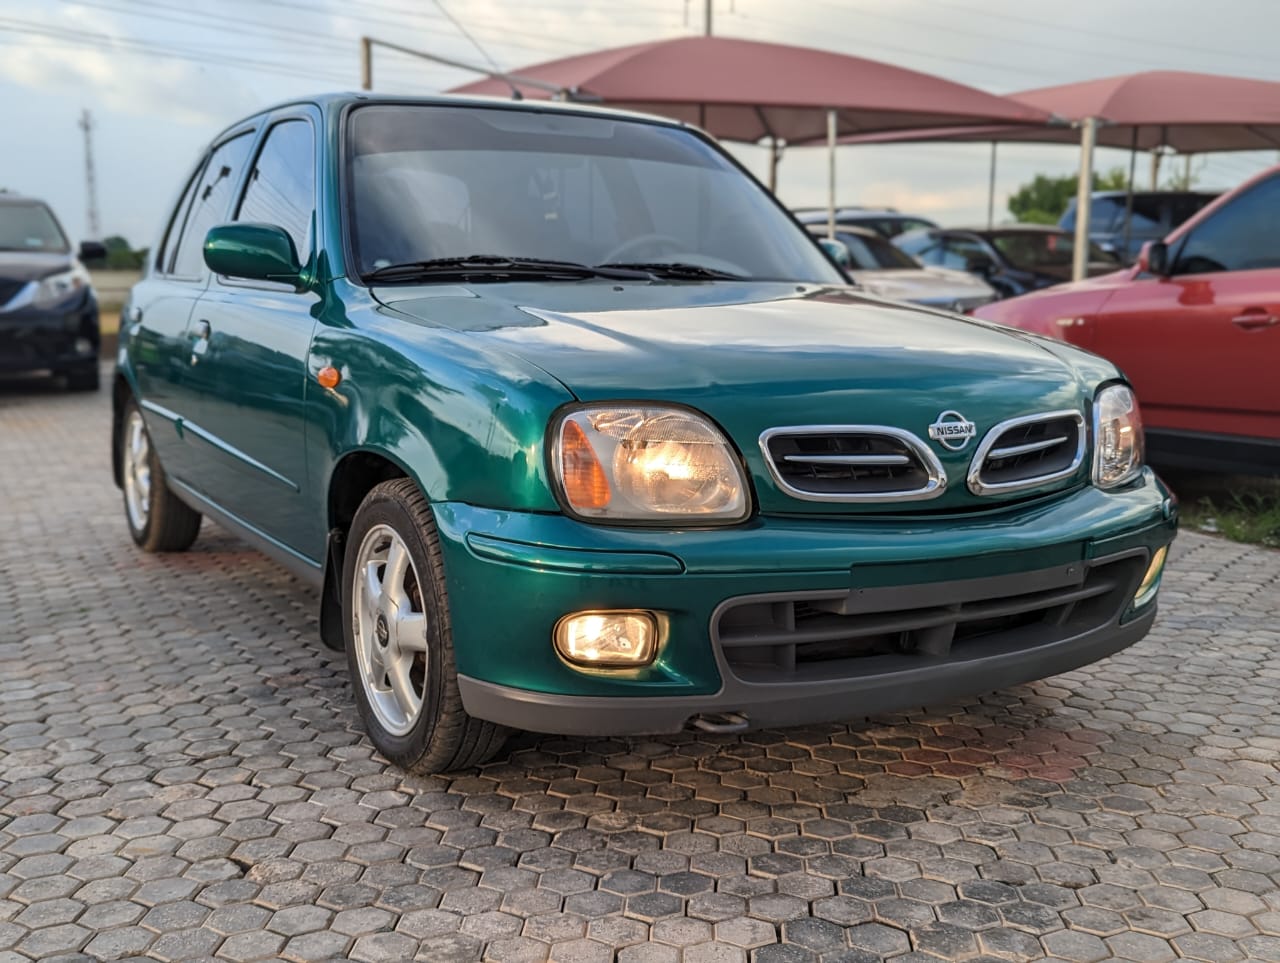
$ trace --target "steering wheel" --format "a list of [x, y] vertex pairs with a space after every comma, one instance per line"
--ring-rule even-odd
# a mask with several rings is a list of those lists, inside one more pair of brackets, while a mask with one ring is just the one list
[[601, 263], [610, 263], [628, 260], [623, 256], [633, 250], [651, 244], [664, 244], [677, 251], [684, 247], [684, 242], [677, 238], [668, 235], [656, 233], [648, 233], [631, 238], [618, 245], [606, 254]]

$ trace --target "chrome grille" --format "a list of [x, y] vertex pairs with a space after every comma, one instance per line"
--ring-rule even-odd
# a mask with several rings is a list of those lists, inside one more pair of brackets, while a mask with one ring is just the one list
[[884, 426], [805, 426], [770, 429], [762, 434], [759, 444], [772, 476], [782, 490], [796, 498], [813, 501], [900, 501], [932, 498], [943, 491], [947, 479], [939, 461], [918, 438], [908, 432]]
[[976, 496], [1019, 491], [1064, 479], [1074, 474], [1084, 457], [1086, 436], [1083, 416], [1076, 411], [1057, 411], [1012, 419], [998, 424], [987, 433], [974, 456], [968, 476], [968, 487]]

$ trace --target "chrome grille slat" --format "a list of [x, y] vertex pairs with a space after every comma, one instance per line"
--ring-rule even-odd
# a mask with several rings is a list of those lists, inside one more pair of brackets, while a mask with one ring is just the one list
[[827, 464], [858, 466], [905, 466], [911, 464], [911, 460], [907, 455], [805, 455], [784, 455], [785, 462], [798, 463]]
[[988, 431], [973, 457], [967, 477], [968, 488], [973, 494], [981, 496], [1011, 493], [1042, 486], [1067, 479], [1076, 473], [1084, 458], [1087, 439], [1084, 418], [1079, 411], [1061, 410], [1013, 418], [1000, 423]]
[[1047, 440], [995, 449], [989, 453], [988, 459], [994, 461], [1045, 450], [1059, 445], [1068, 440], [1067, 436], [1059, 436]]
[[947, 477], [936, 455], [916, 436], [902, 429], [873, 425], [819, 425], [771, 428], [762, 433], [758, 442], [769, 471], [780, 490], [793, 497], [809, 501], [844, 502], [898, 502], [934, 498], [944, 490]]

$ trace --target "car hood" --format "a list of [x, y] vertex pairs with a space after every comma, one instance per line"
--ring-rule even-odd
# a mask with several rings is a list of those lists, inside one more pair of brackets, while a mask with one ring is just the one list
[[984, 297], [994, 297], [994, 292], [985, 282], [964, 272], [938, 268], [917, 269], [855, 270], [850, 272], [855, 281], [869, 293], [890, 299], [920, 302], [948, 307], [955, 301], [970, 301]]
[[[1113, 375], [1114, 369], [1098, 359], [998, 326], [871, 298], [852, 289], [721, 283], [655, 285], [509, 284], [429, 289], [381, 288], [373, 292], [384, 304], [428, 327], [447, 327], [544, 370], [582, 401], [625, 400], [679, 403], [701, 410], [723, 426], [751, 466], [765, 511], [832, 511], [831, 507], [799, 502], [765, 490], [772, 487], [757, 441], [767, 428], [804, 425], [885, 425], [907, 430], [924, 439], [942, 412], [955, 410], [976, 424], [979, 437], [999, 422], [1020, 415], [1066, 409], [1085, 411], [1097, 381]], [[971, 500], [962, 482], [977, 441], [956, 453], [928, 441], [956, 483], [932, 508]]]
[[74, 261], [69, 253], [55, 253], [0, 250], [0, 279], [23, 282], [42, 278], [60, 271], [69, 269]]

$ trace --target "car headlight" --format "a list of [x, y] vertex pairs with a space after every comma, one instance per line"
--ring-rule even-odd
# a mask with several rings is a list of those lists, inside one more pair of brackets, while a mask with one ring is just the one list
[[723, 434], [704, 416], [680, 407], [617, 404], [593, 406], [565, 413], [553, 430], [552, 468], [558, 490], [567, 512], [587, 520], [690, 524], [729, 523], [746, 519], [750, 509], [746, 478], [736, 455]]
[[48, 276], [40, 280], [32, 300], [35, 307], [43, 309], [57, 306], [88, 286], [90, 281], [88, 273], [84, 268], [77, 265], [71, 269]]
[[1094, 446], [1093, 481], [1100, 488], [1112, 488], [1133, 480], [1143, 467], [1144, 445], [1142, 422], [1136, 397], [1127, 385], [1110, 385], [1099, 391], [1096, 397], [1093, 410]]

